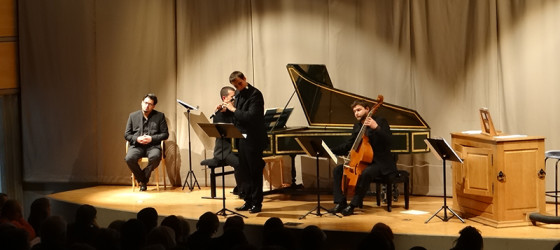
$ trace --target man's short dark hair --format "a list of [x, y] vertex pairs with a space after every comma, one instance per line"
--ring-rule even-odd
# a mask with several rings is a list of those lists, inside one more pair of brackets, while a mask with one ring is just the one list
[[158, 100], [156, 95], [152, 93], [149, 93], [145, 95], [142, 99], [143, 101], [146, 98], [150, 98], [154, 103], [154, 107], [157, 104]]
[[241, 79], [245, 78], [244, 74], [242, 72], [238, 71], [235, 71], [230, 74], [229, 81], [230, 83], [234, 81], [236, 78], [240, 78]]
[[234, 91], [235, 93], [235, 88], [234, 88], [230, 86], [224, 86], [220, 91], [220, 98], [224, 96], [227, 96], [229, 91]]
[[351, 105], [352, 110], [355, 106], [359, 105], [365, 108], [370, 109], [371, 109], [371, 103], [367, 101], [363, 100], [355, 100]]

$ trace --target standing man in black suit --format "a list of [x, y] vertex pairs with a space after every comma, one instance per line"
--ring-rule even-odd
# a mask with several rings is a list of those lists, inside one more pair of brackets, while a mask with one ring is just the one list
[[234, 104], [228, 102], [226, 108], [234, 113], [234, 124], [240, 130], [244, 137], [239, 140], [239, 159], [240, 159], [239, 172], [243, 184], [240, 191], [246, 194], [244, 200], [246, 204], [235, 209], [239, 211], [248, 211], [251, 213], [261, 213], [263, 197], [263, 179], [262, 175], [265, 163], [262, 158], [266, 143], [267, 136], [264, 121], [264, 99], [262, 93], [246, 81], [246, 78], [242, 72], [236, 71], [229, 76], [229, 81], [237, 90]]
[[[147, 94], [142, 100], [141, 105], [142, 109], [131, 113], [128, 119], [124, 137], [129, 143], [129, 148], [125, 160], [129, 168], [134, 175], [140, 186], [140, 191], [146, 191], [148, 182], [152, 171], [159, 165], [161, 158], [162, 150], [160, 145], [162, 140], [166, 140], [169, 136], [168, 129], [164, 113], [158, 111], [154, 109], [157, 103], [157, 97], [153, 94]], [[138, 159], [148, 156], [148, 166], [142, 170], [138, 163]]]

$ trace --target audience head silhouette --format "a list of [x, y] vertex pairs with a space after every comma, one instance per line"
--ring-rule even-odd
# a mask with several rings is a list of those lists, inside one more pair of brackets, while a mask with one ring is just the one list
[[205, 212], [204, 214], [200, 216], [198, 221], [196, 224], [197, 231], [198, 231], [205, 234], [212, 235], [218, 230], [219, 226], [219, 220], [216, 214], [215, 214], [211, 212]]
[[130, 219], [124, 223], [122, 227], [121, 234], [121, 249], [124, 250], [130, 249], [135, 250], [142, 248], [145, 244], [145, 239], [147, 234], [143, 223], [137, 219]]
[[317, 226], [313, 225], [311, 225], [304, 228], [301, 234], [301, 248], [303, 249], [312, 250], [316, 249], [317, 250], [324, 249], [325, 245], [324, 244], [327, 238], [326, 234]]
[[232, 217], [227, 218], [223, 226], [223, 230], [226, 231], [234, 229], [235, 230], [241, 230], [241, 232], [244, 228], [244, 221], [242, 217], [237, 215]]
[[281, 219], [277, 217], [270, 217], [265, 223], [263, 227], [263, 247], [280, 247], [288, 249], [293, 249], [295, 245], [295, 241], [290, 232], [285, 228], [283, 223]]
[[157, 226], [158, 214], [155, 208], [151, 207], [147, 207], [142, 209], [137, 213], [137, 219], [141, 221], [145, 226], [147, 234], [148, 233], [154, 228]]
[[176, 247], [175, 232], [170, 227], [164, 226], [160, 226], [154, 228], [147, 234], [146, 243], [147, 246], [154, 245], [161, 245], [165, 247], [165, 249], [173, 249]]
[[96, 226], [96, 220], [97, 212], [96, 208], [88, 204], [84, 204], [79, 207], [76, 212], [75, 217], [75, 222], [76, 224], [85, 225], [95, 224]]
[[41, 225], [41, 235], [40, 233], [42, 249], [63, 249], [66, 247], [67, 237], [67, 222], [63, 217], [59, 216], [49, 216]]
[[479, 231], [475, 228], [471, 226], [466, 226], [466, 227], [462, 229], [459, 233], [460, 235], [456, 241], [455, 242], [455, 246], [451, 249], [456, 250], [467, 250], [465, 249], [474, 250], [478, 250], [483, 248], [483, 239]]
[[42, 197], [42, 198], [35, 199], [32, 203], [30, 209], [30, 213], [28, 218], [28, 222], [31, 224], [35, 231], [37, 235], [40, 235], [40, 226], [43, 221], [48, 217], [51, 215], [51, 211], [50, 202], [47, 198]]

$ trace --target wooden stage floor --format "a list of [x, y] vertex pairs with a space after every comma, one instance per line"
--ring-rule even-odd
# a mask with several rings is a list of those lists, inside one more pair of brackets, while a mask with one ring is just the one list
[[[473, 226], [480, 230], [485, 242], [485, 249], [525, 249], [529, 246], [533, 249], [551, 249], [560, 239], [560, 225], [541, 224], [507, 228], [494, 228], [466, 219], [464, 224], [455, 217], [446, 222], [436, 217], [425, 223], [443, 204], [443, 197], [410, 196], [410, 210], [404, 210], [404, 198], [401, 194], [398, 202], [394, 203], [392, 212], [387, 212], [385, 206], [377, 207], [375, 203], [375, 197], [366, 197], [364, 208], [355, 210], [355, 215], [339, 218], [331, 214], [325, 214], [321, 216], [310, 214], [304, 219], [299, 218], [317, 206], [316, 195], [288, 194], [265, 195], [262, 213], [255, 214], [241, 213], [248, 217], [245, 221], [246, 225], [262, 226], [269, 217], [278, 217], [291, 228], [302, 229], [309, 225], [316, 225], [326, 231], [365, 234], [378, 222], [383, 222], [391, 227], [395, 235], [395, 242], [397, 249], [407, 249], [415, 245], [421, 245], [429, 249], [442, 249], [433, 240], [443, 240], [440, 246], [449, 248], [461, 229], [468, 225]], [[211, 194], [207, 187], [196, 188], [192, 191], [175, 187], [157, 191], [150, 185], [147, 192], [132, 191], [130, 186], [97, 186], [52, 194], [46, 197], [59, 201], [77, 204], [90, 204], [98, 208], [126, 212], [134, 214], [144, 207], [154, 207], [160, 216], [179, 215], [191, 220], [196, 221], [200, 215], [207, 211], [218, 212], [224, 207], [221, 199], [203, 199]], [[226, 188], [226, 208], [232, 210], [244, 203], [230, 192], [231, 188]], [[321, 205], [328, 209], [333, 206], [331, 195], [321, 195]], [[554, 204], [547, 204], [547, 212], [554, 215]], [[452, 199], [447, 197], [447, 205], [451, 207]], [[222, 223], [227, 217], [219, 216]], [[223, 191], [218, 187], [218, 197]]]

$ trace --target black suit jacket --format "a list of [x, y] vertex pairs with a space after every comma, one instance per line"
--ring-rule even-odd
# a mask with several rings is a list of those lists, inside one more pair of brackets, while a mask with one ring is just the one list
[[159, 146], [162, 140], [166, 140], [169, 136], [167, 123], [166, 122], [164, 113], [153, 110], [148, 117], [146, 121], [148, 124], [148, 131], [143, 131], [143, 123], [144, 123], [142, 110], [138, 110], [130, 114], [128, 119], [124, 136], [125, 140], [129, 141], [130, 145], [140, 146], [139, 145], [136, 140], [140, 136], [144, 134], [150, 135], [152, 137], [152, 141], [148, 146]]
[[264, 121], [264, 99], [262, 93], [258, 90], [249, 84], [246, 88], [236, 94], [235, 99], [235, 104], [236, 110], [234, 113], [234, 124], [240, 130], [242, 134], [247, 134], [247, 141], [259, 150], [264, 150], [266, 146], [267, 136]]
[[[368, 137], [374, 153], [374, 157], [370, 166], [379, 167], [383, 175], [387, 175], [397, 171], [396, 164], [394, 160], [393, 154], [391, 151], [391, 131], [388, 122], [383, 118], [374, 116], [373, 119], [378, 123], [378, 128], [374, 130], [368, 127], [366, 129], [366, 134]], [[346, 142], [331, 149], [336, 155], [347, 155], [351, 149], [354, 142], [363, 124], [359, 122], [354, 125], [352, 135]]]

